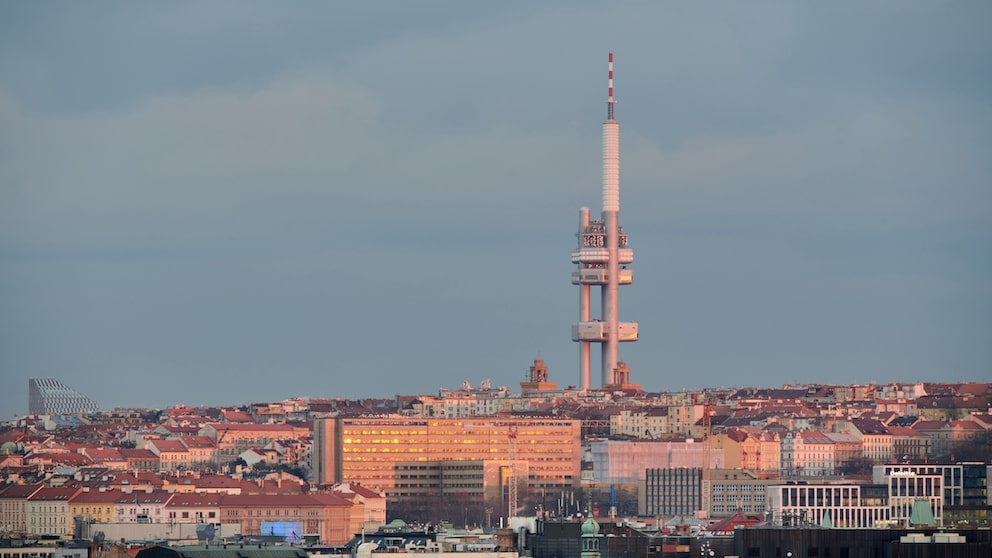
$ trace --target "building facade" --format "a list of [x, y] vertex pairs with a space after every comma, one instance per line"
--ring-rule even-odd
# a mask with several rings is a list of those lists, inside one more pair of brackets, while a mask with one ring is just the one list
[[[599, 483], [636, 483], [645, 479], [645, 473], [648, 469], [690, 467], [700, 467], [704, 460], [704, 444], [691, 439], [678, 441], [656, 440], [621, 441], [617, 440], [598, 440], [588, 443], [593, 466], [593, 481]], [[723, 452], [715, 451], [710, 453], [711, 467], [723, 467]]]
[[315, 420], [312, 481], [322, 484], [345, 482], [383, 488], [390, 501], [460, 493], [492, 499], [501, 497], [510, 476], [515, 472], [519, 489], [553, 494], [579, 487], [581, 421], [546, 418], [428, 418], [390, 416], [382, 417], [327, 418]]
[[869, 529], [891, 525], [891, 511], [888, 505], [869, 503], [862, 496], [862, 486], [853, 484], [792, 484], [771, 485], [767, 488], [766, 499], [768, 516], [773, 525], [788, 526], [822, 526], [828, 523], [833, 527], [847, 529]]
[[678, 515], [690, 516], [702, 508], [702, 469], [698, 468], [679, 467], [663, 469], [646, 469], [644, 481], [638, 483], [638, 512], [640, 516], [670, 517]]
[[28, 412], [32, 415], [67, 415], [96, 412], [98, 408], [96, 402], [52, 378], [31, 378], [28, 385], [29, 399]]
[[777, 478], [769, 478], [761, 476], [750, 470], [734, 469], [712, 469], [703, 478], [703, 495], [702, 508], [710, 517], [719, 518], [729, 517], [739, 512], [747, 514], [762, 515], [766, 510], [766, 501], [767, 487], [782, 482]]

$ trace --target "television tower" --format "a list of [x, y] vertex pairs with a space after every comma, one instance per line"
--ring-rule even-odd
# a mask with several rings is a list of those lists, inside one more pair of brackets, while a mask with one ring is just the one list
[[[619, 362], [619, 343], [638, 341], [638, 323], [619, 321], [619, 286], [633, 283], [633, 272], [625, 266], [633, 262], [633, 251], [628, 246], [627, 236], [619, 224], [619, 124], [614, 117], [613, 78], [613, 52], [609, 57], [607, 118], [603, 125], [603, 203], [601, 220], [591, 220], [589, 207], [580, 208], [579, 217], [578, 249], [572, 252], [572, 262], [578, 265], [572, 273], [572, 284], [580, 286], [580, 321], [572, 327], [572, 339], [580, 343], [580, 386], [583, 391], [590, 389], [590, 356], [592, 343], [600, 343], [602, 347], [601, 376], [603, 386], [629, 383], [629, 372], [626, 381], [617, 378], [616, 371], [618, 367], [627, 368]], [[601, 319], [591, 319], [590, 297], [593, 284], [601, 287]]]

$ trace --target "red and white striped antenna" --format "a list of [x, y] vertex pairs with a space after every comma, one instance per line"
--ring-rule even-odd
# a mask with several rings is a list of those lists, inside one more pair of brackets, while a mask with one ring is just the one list
[[608, 120], [614, 120], [614, 109], [613, 86], [613, 53], [609, 52], [608, 91]]

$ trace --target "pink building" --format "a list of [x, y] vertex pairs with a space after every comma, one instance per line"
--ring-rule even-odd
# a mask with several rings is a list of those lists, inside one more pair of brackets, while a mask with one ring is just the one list
[[835, 471], [835, 452], [834, 441], [823, 432], [812, 430], [802, 430], [788, 433], [782, 438], [782, 474], [794, 476], [822, 476], [833, 475]]
[[274, 534], [277, 526], [282, 530], [286, 524], [297, 524], [302, 532], [283, 534], [298, 539], [305, 537], [316, 537], [324, 544], [342, 544], [350, 540], [356, 532], [360, 532], [364, 515], [363, 505], [350, 502], [335, 494], [323, 493], [319, 494], [276, 495], [226, 495], [221, 498], [220, 509], [222, 522], [226, 524], [235, 523], [240, 524], [240, 533], [245, 536], [257, 536]]

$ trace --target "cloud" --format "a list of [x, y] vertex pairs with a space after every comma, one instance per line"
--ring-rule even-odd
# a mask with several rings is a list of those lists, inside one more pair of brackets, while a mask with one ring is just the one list
[[[799, 128], [745, 136], [708, 137], [691, 140], [670, 149], [642, 135], [626, 141], [625, 170], [643, 181], [633, 184], [631, 197], [651, 200], [667, 217], [683, 221], [707, 215], [730, 219], [728, 224], [745, 221], [757, 226], [815, 227], [819, 232], [852, 228], [861, 230], [896, 229], [946, 225], [960, 221], [976, 223], [989, 218], [989, 193], [982, 184], [992, 167], [978, 152], [989, 142], [988, 133], [947, 119], [939, 107], [907, 103], [854, 108], [838, 119]], [[976, 114], [982, 114], [985, 107], [976, 107]]]
[[764, 385], [792, 379], [861, 378], [869, 368], [888, 378], [946, 368], [973, 374], [989, 361], [989, 224], [990, 71], [983, 2], [952, 11], [917, 2], [894, 12], [887, 6], [720, 6], [513, 4], [472, 5], [439, 2], [384, 14], [382, 6], [309, 4], [292, 12], [263, 5], [71, 6], [55, 11], [20, 4], [0, 7], [0, 103], [0, 368], [90, 382], [116, 404], [151, 397], [128, 381], [135, 374], [174, 379], [155, 396], [169, 404], [189, 394], [188, 383], [204, 380], [215, 394], [229, 376], [241, 379], [226, 395], [237, 400], [272, 395], [274, 374], [286, 394], [384, 395], [376, 390], [421, 391], [487, 377], [509, 385], [534, 357], [546, 358], [557, 380], [567, 386], [578, 361], [567, 330], [576, 313], [568, 260], [580, 205], [599, 210], [600, 123], [605, 111], [605, 52], [616, 50], [622, 160], [623, 220], [637, 254], [635, 284], [622, 292], [624, 316], [640, 321], [644, 340], [623, 353], [649, 389], [672, 388], [680, 377], [712, 385], [744, 376]]

